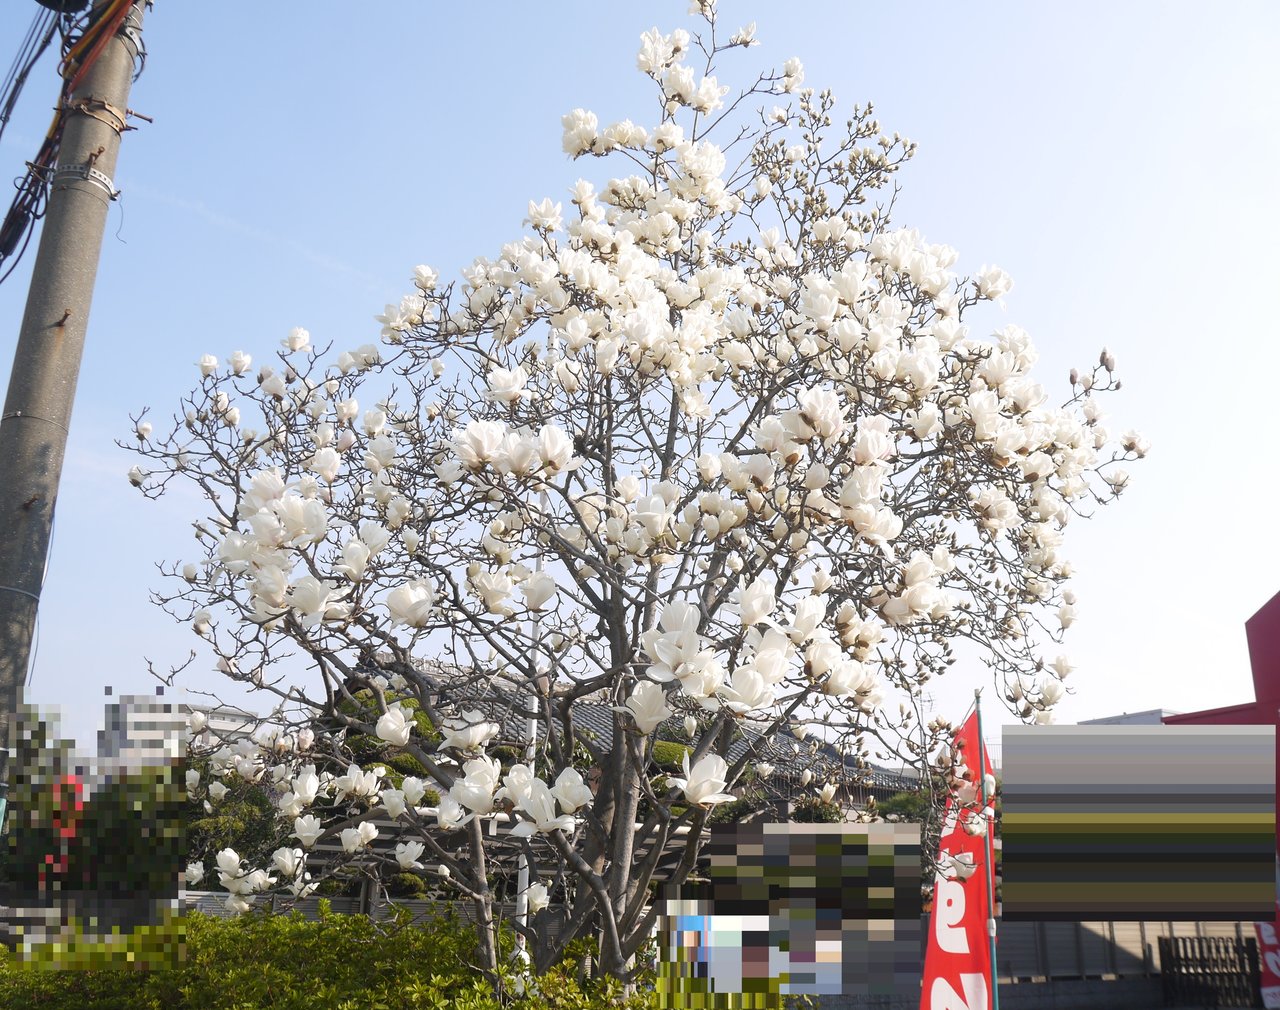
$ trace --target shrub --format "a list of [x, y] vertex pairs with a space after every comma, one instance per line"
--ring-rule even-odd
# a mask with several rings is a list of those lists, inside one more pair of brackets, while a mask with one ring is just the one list
[[[17, 963], [11, 953], [0, 957], [0, 1010], [34, 1007], [63, 1010], [128, 1007], [132, 1010], [342, 1010], [499, 1010], [504, 1006], [475, 967], [475, 931], [467, 922], [447, 915], [423, 925], [411, 925], [403, 912], [397, 920], [376, 924], [364, 917], [331, 914], [322, 904], [321, 920], [311, 923], [296, 913], [285, 916], [253, 913], [231, 921], [193, 913], [178, 922], [185, 928], [186, 958], [178, 967], [166, 970], [122, 970], [124, 965], [137, 966], [137, 953], [160, 942], [156, 933], [131, 935], [115, 944], [115, 955], [84, 956], [93, 965], [115, 964], [123, 967], [49, 972]], [[642, 983], [640, 993], [623, 1004], [619, 983], [577, 978], [586, 948], [578, 944], [567, 959], [537, 981], [533, 991], [505, 1003], [513, 1010], [655, 1010], [653, 986]], [[513, 935], [507, 930], [499, 940], [504, 957], [512, 951]], [[44, 950], [45, 965], [59, 954]], [[134, 961], [120, 952], [135, 951]]]
[[840, 808], [833, 803], [825, 801], [818, 797], [805, 797], [795, 802], [791, 816], [791, 820], [798, 823], [840, 823], [844, 821], [844, 816]]
[[682, 760], [691, 753], [690, 748], [686, 745], [668, 741], [659, 740], [654, 743], [652, 751], [652, 760], [655, 765], [671, 771], [682, 771]]

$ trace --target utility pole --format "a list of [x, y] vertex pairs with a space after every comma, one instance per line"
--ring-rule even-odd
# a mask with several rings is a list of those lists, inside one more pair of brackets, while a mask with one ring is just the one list
[[[5, 403], [0, 418], [0, 832], [3, 826], [15, 716], [26, 678], [60, 478], [108, 207], [116, 195], [113, 179], [136, 59], [142, 50], [141, 33], [144, 0], [135, 0], [119, 31], [108, 40], [67, 103], [60, 148]], [[105, 15], [109, 0], [96, 0], [95, 15]]]

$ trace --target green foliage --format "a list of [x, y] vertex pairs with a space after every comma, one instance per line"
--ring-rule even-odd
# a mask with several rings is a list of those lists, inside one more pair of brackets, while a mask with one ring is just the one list
[[[68, 971], [32, 971], [7, 954], [0, 958], [0, 1010], [34, 1007], [63, 1010], [128, 1007], [132, 1010], [411, 1010], [610, 1010], [657, 1010], [653, 986], [642, 980], [640, 993], [623, 1003], [619, 983], [581, 978], [581, 960], [590, 945], [572, 945], [568, 958], [537, 980], [523, 997], [498, 998], [477, 966], [475, 930], [464, 921], [446, 915], [425, 926], [409, 925], [407, 914], [392, 923], [374, 924], [365, 917], [336, 915], [324, 909], [319, 922], [308, 922], [297, 914], [272, 916], [253, 913], [232, 921], [195, 914], [185, 917], [185, 960], [171, 969], [142, 971], [95, 967]], [[500, 952], [505, 960], [513, 945], [510, 932], [501, 937]], [[157, 942], [138, 935], [118, 949]], [[118, 956], [112, 963], [137, 967], [137, 961]], [[45, 951], [45, 967], [56, 953]], [[182, 939], [171, 936], [174, 948]]]
[[764, 807], [764, 801], [759, 797], [748, 795], [733, 801], [715, 805], [708, 817], [708, 823], [737, 823]]
[[690, 747], [684, 744], [659, 740], [654, 743], [652, 753], [652, 763], [668, 771], [681, 772], [683, 759], [691, 753]]
[[899, 821], [906, 823], [925, 823], [932, 817], [938, 817], [943, 809], [940, 804], [935, 805], [928, 791], [917, 790], [913, 791], [900, 792], [877, 804], [877, 812], [883, 817], [895, 816]]
[[51, 739], [48, 726], [27, 710], [19, 714], [20, 730], [10, 802], [10, 827], [1, 846], [4, 879], [21, 891], [34, 891], [40, 886], [42, 870], [46, 886], [66, 892], [94, 891], [106, 896], [174, 895], [186, 851], [182, 771], [176, 762], [115, 774], [91, 794], [84, 776], [75, 773], [67, 743]]
[[[384, 763], [388, 770], [388, 778], [392, 778], [392, 773], [399, 773], [396, 777], [402, 781], [403, 776], [415, 776], [421, 778], [428, 775], [427, 769], [416, 757], [406, 752], [399, 752], [385, 758]], [[395, 784], [399, 787], [399, 780]]]
[[791, 820], [797, 823], [840, 823], [844, 821], [844, 816], [840, 808], [835, 804], [824, 800], [819, 797], [804, 797], [794, 803]]
[[[221, 801], [212, 802], [212, 813], [205, 814], [202, 800], [191, 799], [188, 806], [187, 843], [187, 859], [202, 861], [207, 869], [211, 867], [218, 851], [229, 847], [242, 854], [270, 850], [275, 847], [272, 843], [283, 844], [287, 830], [278, 819], [274, 805], [261, 784], [245, 782], [232, 775], [223, 780], [229, 789]], [[206, 781], [207, 763], [202, 772], [202, 782]]]
[[423, 878], [417, 874], [410, 872], [403, 872], [391, 876], [384, 882], [389, 894], [394, 897], [416, 898], [425, 894], [427, 890], [426, 884]]
[[36, 890], [47, 856], [60, 856], [62, 847], [58, 825], [77, 820], [73, 802], [67, 802], [72, 792], [57, 785], [61, 778], [75, 771], [69, 742], [52, 737], [50, 727], [31, 706], [23, 706], [16, 715], [17, 744], [11, 766], [12, 779], [8, 795], [8, 822], [3, 851], [3, 871], [5, 881], [23, 890]]
[[85, 801], [80, 825], [69, 851], [71, 886], [105, 889], [115, 894], [163, 894], [175, 891], [176, 875], [185, 864], [189, 850], [183, 822], [186, 809], [181, 767], [175, 763], [115, 776]]

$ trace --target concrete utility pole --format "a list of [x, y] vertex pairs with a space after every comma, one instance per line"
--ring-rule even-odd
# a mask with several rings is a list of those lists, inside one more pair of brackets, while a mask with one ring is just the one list
[[[116, 194], [113, 179], [136, 59], [141, 48], [142, 0], [136, 0], [119, 33], [110, 39], [69, 101], [46, 213], [0, 426], [0, 827], [3, 831], [4, 802], [9, 783], [10, 731], [26, 677], [81, 357], [108, 208]], [[103, 14], [106, 0], [97, 0], [96, 11]]]

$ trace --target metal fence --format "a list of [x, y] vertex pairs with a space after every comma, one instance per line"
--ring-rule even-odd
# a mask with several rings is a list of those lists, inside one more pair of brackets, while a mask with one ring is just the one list
[[1195, 938], [1222, 939], [1237, 942], [1253, 937], [1253, 924], [1246, 922], [1096, 922], [1000, 922], [998, 928], [996, 961], [1000, 980], [1010, 982], [1036, 982], [1057, 979], [1108, 979], [1157, 975], [1161, 972], [1157, 947], [1162, 938]]
[[1242, 941], [1223, 937], [1159, 937], [1159, 948], [1163, 988], [1166, 1006], [1197, 1004], [1216, 1007], [1254, 1007], [1262, 1005], [1260, 981], [1260, 969], [1256, 939], [1251, 937]]

